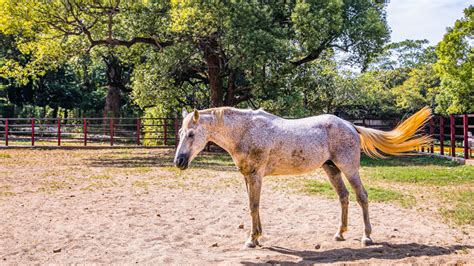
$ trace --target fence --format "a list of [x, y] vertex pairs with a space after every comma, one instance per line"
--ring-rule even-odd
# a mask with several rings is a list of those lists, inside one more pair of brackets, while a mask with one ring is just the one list
[[[0, 118], [0, 146], [2, 141], [5, 146], [49, 146], [53, 145], [62, 146], [86, 146], [90, 145], [99, 146], [133, 145], [140, 146], [175, 146], [178, 141], [178, 130], [181, 122], [176, 118], [69, 118], [65, 119], [57, 118]], [[425, 133], [431, 135], [436, 141], [428, 147], [420, 147], [420, 152], [437, 153], [454, 157], [472, 158], [472, 150], [469, 144], [469, 129], [474, 129], [474, 114], [465, 114], [463, 115], [452, 115], [448, 117], [438, 116], [432, 117], [425, 129]], [[391, 129], [400, 121], [396, 120], [381, 120], [359, 119], [351, 121], [355, 124], [383, 130]], [[469, 124], [469, 119], [473, 120]]]
[[471, 134], [474, 130], [474, 114], [464, 114], [462, 115], [450, 115], [449, 117], [439, 116], [435, 116], [431, 118], [428, 124], [425, 128], [425, 133], [430, 135], [436, 140], [433, 144], [427, 147], [420, 147], [421, 152], [436, 153], [453, 157], [462, 157], [465, 159], [473, 158], [472, 152], [472, 148], [474, 148], [474, 139]]
[[54, 145], [61, 146], [114, 146], [118, 145], [157, 146], [174, 146], [177, 141], [177, 120], [173, 118], [68, 118], [64, 119], [60, 118], [0, 118], [0, 140], [7, 146], [50, 146]]

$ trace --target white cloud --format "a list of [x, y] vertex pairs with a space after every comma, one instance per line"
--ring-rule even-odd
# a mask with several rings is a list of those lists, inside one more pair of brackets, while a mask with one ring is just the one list
[[452, 27], [455, 21], [463, 16], [463, 10], [473, 1], [465, 0], [391, 0], [387, 8], [387, 15], [388, 23], [392, 31], [390, 39], [394, 42], [398, 42], [407, 39], [428, 39], [433, 46], [441, 40], [446, 31], [446, 27]]

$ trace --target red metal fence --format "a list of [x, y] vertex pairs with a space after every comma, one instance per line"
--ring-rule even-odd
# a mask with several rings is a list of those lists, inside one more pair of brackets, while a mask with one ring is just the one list
[[[431, 135], [436, 141], [428, 147], [421, 147], [421, 152], [436, 153], [453, 157], [461, 157], [465, 159], [473, 158], [472, 151], [474, 147], [468, 144], [474, 142], [472, 135], [474, 131], [474, 114], [465, 114], [461, 115], [451, 115], [447, 117], [441, 116], [433, 116], [425, 129], [425, 133]], [[471, 131], [471, 140], [469, 137]]]
[[0, 118], [0, 141], [6, 146], [50, 146], [54, 145], [61, 146], [114, 146], [119, 145], [174, 146], [177, 140], [177, 120], [173, 118], [68, 118], [64, 119], [60, 118]]
[[[177, 144], [178, 138], [177, 132], [180, 126], [180, 119], [172, 118], [69, 118], [65, 119], [57, 118], [0, 118], [0, 145], [11, 146], [50, 146], [54, 145], [61, 146], [114, 146], [118, 145], [155, 146], [173, 146]], [[425, 129], [425, 133], [432, 135], [436, 142], [428, 147], [420, 147], [421, 152], [437, 153], [454, 157], [472, 158], [472, 147], [469, 147], [469, 130], [474, 133], [474, 114], [466, 114], [462, 115], [452, 115], [448, 117], [434, 116], [430, 121]], [[399, 122], [396, 120], [387, 120], [383, 121], [375, 120], [361, 119], [352, 121], [358, 125], [385, 130], [391, 129]]]

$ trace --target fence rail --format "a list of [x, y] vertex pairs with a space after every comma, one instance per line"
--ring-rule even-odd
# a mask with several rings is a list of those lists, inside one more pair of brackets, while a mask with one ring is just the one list
[[86, 146], [90, 145], [101, 146], [131, 145], [144, 146], [171, 146], [176, 144], [177, 138], [177, 126], [178, 120], [174, 118], [0, 118], [0, 141], [6, 146], [49, 146], [53, 145], [62, 146]]

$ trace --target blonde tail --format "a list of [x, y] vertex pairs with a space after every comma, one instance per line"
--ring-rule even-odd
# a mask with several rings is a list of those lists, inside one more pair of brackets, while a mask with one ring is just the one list
[[431, 117], [431, 108], [425, 107], [404, 121], [391, 131], [388, 132], [354, 125], [359, 134], [361, 141], [361, 148], [369, 157], [374, 157], [385, 158], [383, 154], [396, 155], [401, 155], [406, 152], [413, 151], [417, 146], [424, 145], [431, 143], [432, 139], [428, 136], [424, 135], [415, 135], [418, 131]]

